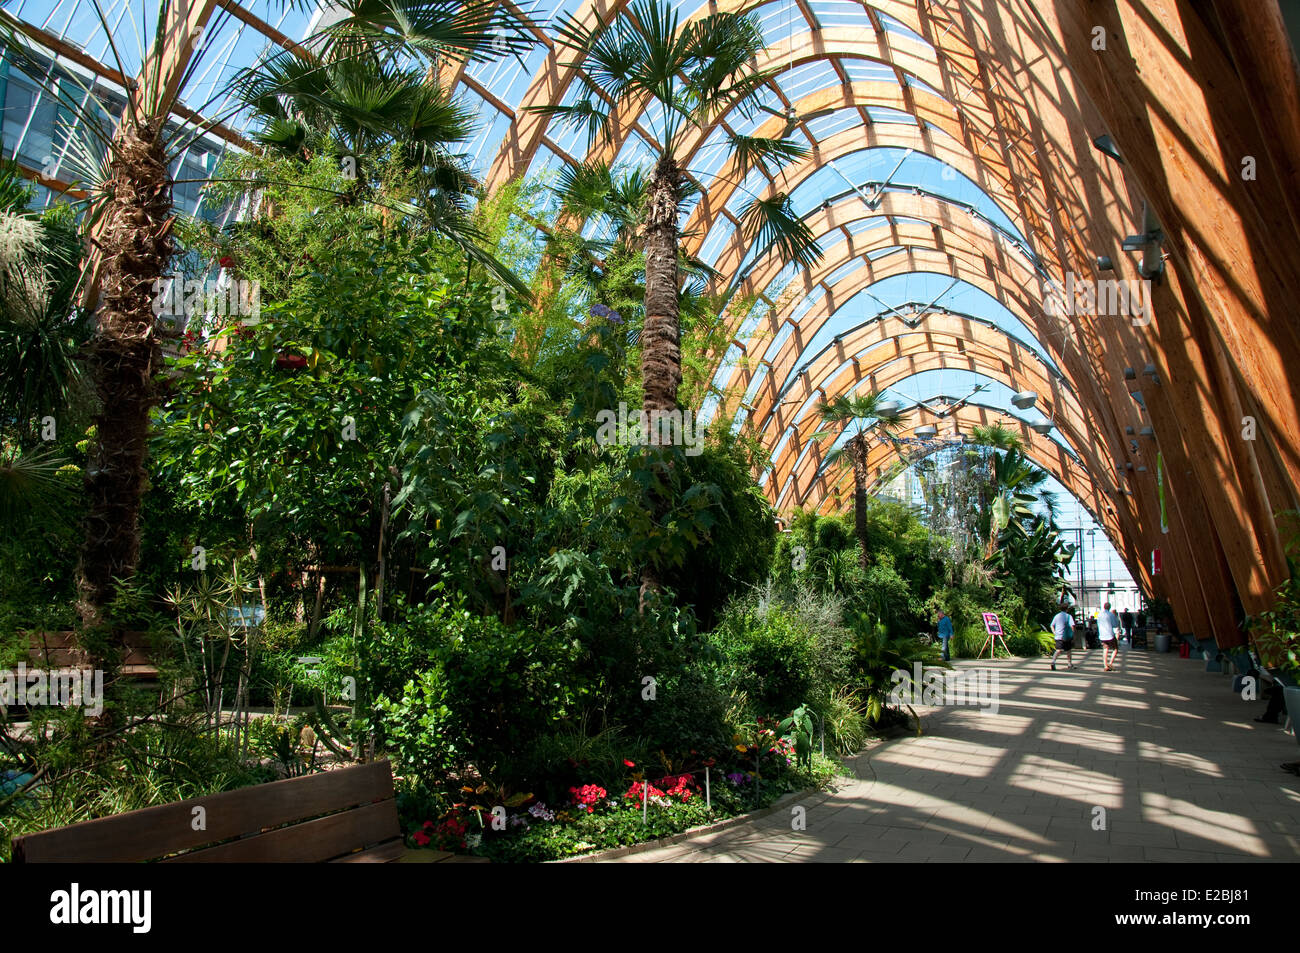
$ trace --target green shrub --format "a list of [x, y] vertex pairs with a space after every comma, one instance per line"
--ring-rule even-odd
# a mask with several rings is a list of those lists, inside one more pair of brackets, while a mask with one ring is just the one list
[[[954, 657], [963, 658], [978, 658], [982, 648], [987, 658], [987, 648], [984, 648], [988, 637], [986, 632], [982, 625], [969, 624], [955, 628], [954, 636], [950, 645], [950, 652]], [[1005, 654], [999, 645], [997, 651]]]
[[858, 693], [851, 688], [837, 688], [831, 693], [830, 701], [824, 714], [824, 731], [828, 746], [836, 753], [842, 755], [856, 754], [866, 745], [867, 729], [865, 717], [865, 708]]
[[579, 666], [584, 652], [575, 641], [550, 630], [536, 631], [524, 626], [508, 626], [493, 618], [480, 618], [467, 612], [447, 610], [436, 616], [444, 630], [427, 634], [429, 661], [414, 679], [408, 680], [399, 691], [381, 693], [377, 700], [381, 739], [395, 750], [403, 771], [430, 780], [454, 766], [473, 764], [484, 777], [512, 778], [536, 740], [573, 716], [591, 689]]
[[756, 714], [786, 714], [816, 694], [817, 637], [787, 608], [777, 605], [758, 607], [743, 605], [728, 610], [714, 635], [727, 660], [730, 670], [729, 682], [748, 696]]
[[1054, 640], [1050, 633], [1045, 632], [1021, 631], [1007, 636], [1007, 645], [1012, 655], [1022, 657], [1035, 657], [1051, 653], [1054, 649]]

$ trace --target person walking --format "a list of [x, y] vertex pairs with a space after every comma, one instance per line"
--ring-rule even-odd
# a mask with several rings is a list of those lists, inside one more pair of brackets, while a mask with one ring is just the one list
[[1110, 603], [1106, 602], [1101, 613], [1098, 618], [1098, 637], [1102, 644], [1104, 671], [1112, 671], [1114, 661], [1118, 659], [1119, 651], [1117, 639], [1117, 630], [1120, 625], [1120, 618], [1111, 610]]
[[953, 627], [952, 620], [943, 609], [938, 609], [938, 622], [937, 633], [942, 645], [942, 657], [944, 661], [950, 661], [950, 642], [953, 637]]
[[1072, 657], [1072, 651], [1074, 631], [1074, 623], [1072, 615], [1063, 605], [1060, 610], [1052, 619], [1051, 626], [1056, 646], [1055, 651], [1051, 659], [1051, 670], [1056, 671], [1056, 661], [1062, 651], [1066, 652], [1069, 668], [1073, 670]]
[[1134, 618], [1130, 610], [1126, 607], [1120, 614], [1120, 621], [1124, 637], [1131, 641], [1133, 636]]

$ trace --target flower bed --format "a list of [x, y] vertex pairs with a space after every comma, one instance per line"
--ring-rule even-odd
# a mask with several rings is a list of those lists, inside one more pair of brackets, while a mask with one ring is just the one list
[[571, 787], [564, 802], [548, 804], [529, 795], [508, 799], [513, 806], [459, 803], [440, 818], [415, 822], [408, 831], [409, 846], [473, 853], [500, 862], [541, 862], [651, 841], [765, 807], [789, 792], [826, 786], [841, 767], [834, 761], [814, 756], [811, 767], [797, 768], [791, 746], [768, 729], [761, 729], [750, 744], [737, 735], [733, 762], [721, 768], [710, 758], [706, 793], [704, 769], [649, 774], [630, 760], [623, 763], [628, 769], [628, 787], [618, 795], [593, 782]]

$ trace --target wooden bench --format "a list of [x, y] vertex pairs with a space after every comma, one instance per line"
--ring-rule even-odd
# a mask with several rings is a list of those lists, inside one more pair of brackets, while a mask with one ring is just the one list
[[[34, 631], [28, 633], [30, 640], [29, 655], [39, 667], [53, 669], [67, 669], [76, 665], [77, 660], [75, 637], [72, 631], [44, 632]], [[120, 671], [121, 675], [129, 678], [150, 679], [158, 677], [158, 670], [150, 657], [151, 648], [147, 633], [129, 632], [124, 635], [124, 654]]]
[[[407, 850], [399, 824], [389, 761], [379, 761], [156, 806], [15, 838], [12, 845], [14, 862], [365, 862], [483, 860], [430, 850]], [[192, 829], [197, 816], [205, 817], [206, 830]]]

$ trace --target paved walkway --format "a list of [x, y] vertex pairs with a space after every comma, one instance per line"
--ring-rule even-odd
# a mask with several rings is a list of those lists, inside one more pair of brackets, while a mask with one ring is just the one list
[[959, 707], [921, 709], [924, 737], [907, 736], [876, 744], [849, 763], [857, 779], [845, 779], [834, 796], [808, 800], [805, 831], [794, 831], [788, 809], [743, 826], [701, 835], [674, 845], [617, 858], [623, 862], [846, 861], [1300, 861], [1300, 779], [1279, 769], [1281, 762], [1300, 760], [1300, 745], [1280, 727], [1253, 723], [1265, 705], [1232, 695], [1229, 676], [1204, 672], [1204, 662], [1136, 650], [1121, 657], [1123, 670], [1103, 678], [1100, 650], [1074, 655], [1083, 662], [1073, 671], [1050, 672], [1046, 659], [956, 663], [962, 669], [997, 666], [1001, 697], [997, 713]]

